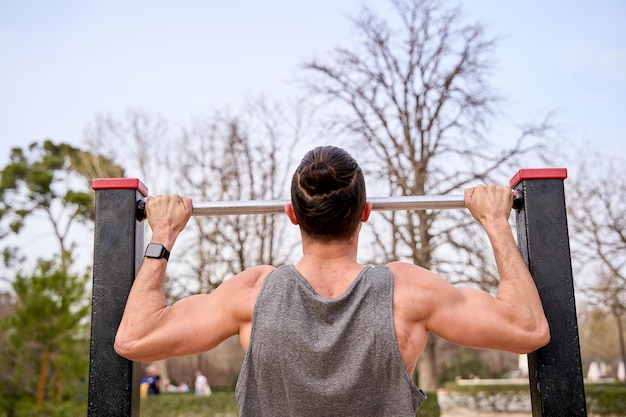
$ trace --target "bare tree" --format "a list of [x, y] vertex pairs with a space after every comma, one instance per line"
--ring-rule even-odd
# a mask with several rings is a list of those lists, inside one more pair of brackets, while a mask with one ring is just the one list
[[[249, 102], [246, 109], [237, 115], [218, 113], [197, 118], [173, 135], [162, 117], [129, 110], [125, 119], [117, 119], [109, 115], [99, 115], [86, 131], [86, 141], [93, 148], [128, 167], [127, 172], [140, 177], [151, 188], [151, 193], [176, 193], [192, 197], [194, 201], [217, 200], [246, 200], [286, 198], [293, 153], [307, 127], [307, 115], [298, 103], [292, 104], [293, 116], [281, 107], [261, 98]], [[229, 276], [255, 264], [280, 264], [288, 261], [296, 246], [296, 235], [290, 241], [287, 229], [296, 234], [297, 229], [289, 226], [286, 216], [252, 216], [193, 217], [174, 249], [165, 289], [168, 300], [172, 302], [190, 294], [210, 292]], [[192, 360], [197, 370], [203, 367], [203, 355], [198, 355]], [[163, 373], [168, 369], [162, 361], [159, 365]]]
[[87, 148], [97, 152], [124, 166], [127, 176], [137, 177], [148, 186], [152, 193], [162, 193], [171, 186], [169, 173], [164, 168], [169, 157], [176, 153], [173, 148], [169, 126], [168, 122], [161, 116], [146, 113], [136, 109], [128, 109], [123, 118], [117, 118], [111, 114], [97, 114], [94, 119], [86, 128], [83, 135], [83, 140]]
[[626, 362], [626, 352], [622, 322], [626, 308], [626, 198], [625, 161], [618, 158], [599, 154], [594, 155], [586, 152], [587, 157], [580, 162], [576, 177], [567, 182], [569, 194], [568, 203], [573, 259], [581, 273], [579, 283], [585, 296], [596, 309], [600, 309], [614, 317], [617, 327], [622, 361]]
[[[491, 121], [497, 115], [496, 106], [499, 100], [489, 87], [488, 80], [492, 66], [490, 59], [496, 40], [487, 38], [481, 24], [464, 24], [459, 9], [445, 7], [439, 0], [392, 0], [394, 19], [385, 20], [367, 7], [354, 21], [357, 44], [335, 49], [327, 62], [318, 59], [305, 63], [304, 67], [310, 77], [304, 81], [315, 96], [324, 98], [332, 112], [329, 125], [337, 132], [355, 139], [359, 150], [356, 155], [375, 184], [371, 188], [394, 195], [415, 195], [461, 193], [462, 189], [477, 182], [502, 182], [511, 176], [511, 166], [538, 149], [538, 144], [529, 140], [543, 135], [549, 128], [547, 122], [521, 127], [515, 137], [499, 143], [487, 140]], [[381, 214], [384, 226], [373, 231], [379, 252], [371, 260], [380, 262], [403, 259], [439, 272], [457, 282], [468, 282], [487, 287], [497, 284], [497, 275], [488, 246], [477, 231], [477, 225], [466, 212], [434, 211], [408, 211]], [[438, 386], [434, 344], [436, 338], [431, 338], [418, 363], [419, 383], [423, 389], [432, 390]]]
[[[260, 99], [249, 105], [247, 110], [239, 117], [219, 114], [196, 120], [191, 128], [184, 131], [178, 147], [180, 152], [177, 162], [176, 180], [179, 191], [200, 200], [212, 200], [219, 201], [273, 199], [286, 198], [293, 153], [302, 132], [301, 120], [296, 114], [290, 126], [282, 109], [270, 104], [266, 100]], [[171, 282], [172, 293], [179, 297], [192, 292], [209, 292], [232, 274], [257, 264], [280, 264], [286, 262], [295, 247], [286, 236], [289, 225], [285, 216], [269, 215], [234, 215], [215, 217], [193, 217], [193, 238], [184, 242], [185, 251], [194, 252], [196, 261], [192, 264], [186, 263], [186, 271], [179, 282], [194, 283], [192, 288], [182, 288]]]
[[626, 289], [626, 219], [626, 183], [624, 179], [626, 162], [617, 158], [604, 155], [591, 155], [587, 153], [587, 158], [581, 160], [576, 177], [568, 180], [569, 192], [568, 205], [571, 223], [573, 249], [580, 261], [586, 264], [591, 262], [605, 270], [612, 278], [609, 284], [617, 288]]

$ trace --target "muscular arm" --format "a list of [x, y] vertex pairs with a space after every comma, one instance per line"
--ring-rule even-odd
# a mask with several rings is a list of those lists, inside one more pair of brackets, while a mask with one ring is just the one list
[[398, 291], [395, 300], [397, 307], [396, 316], [399, 335], [418, 335], [415, 339], [407, 338], [404, 345], [422, 348], [427, 332], [433, 332], [458, 345], [525, 353], [535, 350], [549, 342], [549, 328], [535, 284], [519, 252], [508, 223], [512, 199], [510, 189], [502, 187], [481, 187], [465, 191], [466, 204], [476, 219], [483, 225], [492, 245], [500, 278], [498, 289], [495, 297], [483, 291], [470, 288], [456, 287], [434, 273], [410, 264], [391, 264]]
[[500, 278], [496, 296], [492, 302], [495, 310], [504, 323], [512, 325], [516, 335], [520, 337], [519, 351], [531, 351], [546, 344], [549, 340], [549, 328], [535, 283], [521, 255], [514, 239], [508, 220], [513, 197], [509, 188], [490, 185], [477, 187], [465, 191], [466, 204], [475, 218], [482, 224], [490, 240]]
[[[117, 353], [131, 360], [146, 362], [170, 357], [202, 352], [212, 348], [228, 337], [238, 333], [251, 318], [255, 292], [259, 279], [269, 272], [270, 267], [258, 267], [245, 271], [223, 284], [212, 294], [197, 295], [185, 298], [168, 307], [166, 302], [163, 287], [167, 263], [164, 259], [145, 258], [132, 286], [116, 337], [114, 346]], [[153, 232], [151, 242], [160, 243], [171, 250], [179, 234], [184, 228], [191, 214], [191, 200], [176, 196], [160, 196], [156, 198], [149, 197], [146, 202], [147, 215]]]

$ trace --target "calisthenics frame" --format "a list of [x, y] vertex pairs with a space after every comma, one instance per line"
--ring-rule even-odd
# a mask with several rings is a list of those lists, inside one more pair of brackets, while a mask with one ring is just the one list
[[[551, 340], [548, 345], [528, 355], [532, 416], [559, 416], [586, 417], [586, 409], [576, 314], [563, 182], [567, 175], [565, 168], [545, 169], [521, 169], [509, 182], [516, 194], [516, 217], [519, 247], [537, 286], [551, 330]], [[149, 189], [139, 180], [134, 178], [94, 179], [92, 186], [96, 193], [92, 310], [88, 410], [88, 417], [139, 417], [139, 388], [142, 371], [140, 364], [126, 360], [114, 352], [113, 343], [131, 286], [143, 258], [144, 242], [143, 205]], [[461, 209], [465, 207], [462, 196], [383, 197], [370, 199], [374, 210], [445, 209]], [[218, 202], [194, 203], [192, 215], [245, 214], [268, 214], [281, 213], [286, 199], [267, 202]]]

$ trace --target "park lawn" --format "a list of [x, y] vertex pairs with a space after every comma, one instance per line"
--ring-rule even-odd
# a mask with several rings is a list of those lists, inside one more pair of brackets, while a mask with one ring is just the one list
[[140, 407], [140, 417], [234, 417], [238, 416], [237, 406], [234, 393], [233, 391], [214, 391], [210, 397], [200, 397], [196, 396], [192, 393], [165, 393], [158, 395], [148, 397], [141, 400]]
[[[140, 405], [140, 417], [238, 417], [238, 411], [234, 392], [231, 390], [219, 390], [219, 388], [209, 397], [197, 397], [190, 393], [185, 394], [175, 393], [167, 393], [142, 399]], [[436, 394], [427, 394], [429, 398], [422, 406], [416, 415], [419, 417], [439, 417], [439, 410], [436, 398]]]
[[[192, 394], [167, 393], [142, 399], [140, 406], [140, 417], [237, 417], [238, 414], [234, 391], [230, 389], [224, 390], [217, 388], [210, 397], [197, 397]], [[585, 388], [588, 411], [594, 415], [603, 416], [622, 416], [626, 406], [626, 387], [622, 384], [587, 384]], [[440, 412], [437, 402], [437, 397], [435, 393], [428, 393], [428, 399], [417, 413], [417, 417], [440, 417]], [[501, 386], [483, 386], [479, 387], [457, 386], [451, 383], [449, 388], [463, 391], [468, 390], [493, 390], [500, 393], [505, 387]], [[508, 387], [514, 390], [519, 390], [520, 386]], [[523, 387], [526, 391], [529, 387]]]

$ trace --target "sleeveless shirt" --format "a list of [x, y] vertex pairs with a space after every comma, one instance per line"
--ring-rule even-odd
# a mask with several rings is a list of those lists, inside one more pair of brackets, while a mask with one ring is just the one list
[[393, 275], [386, 266], [365, 267], [344, 293], [337, 298], [329, 299], [320, 296], [293, 265], [285, 265], [273, 271], [265, 278], [254, 308], [250, 341], [236, 386], [236, 393], [240, 417], [279, 417], [283, 416], [304, 417], [320, 416], [329, 417], [359, 416], [414, 417], [419, 406], [426, 398], [425, 394], [415, 386], [403, 363], [397, 342], [393, 316]]

